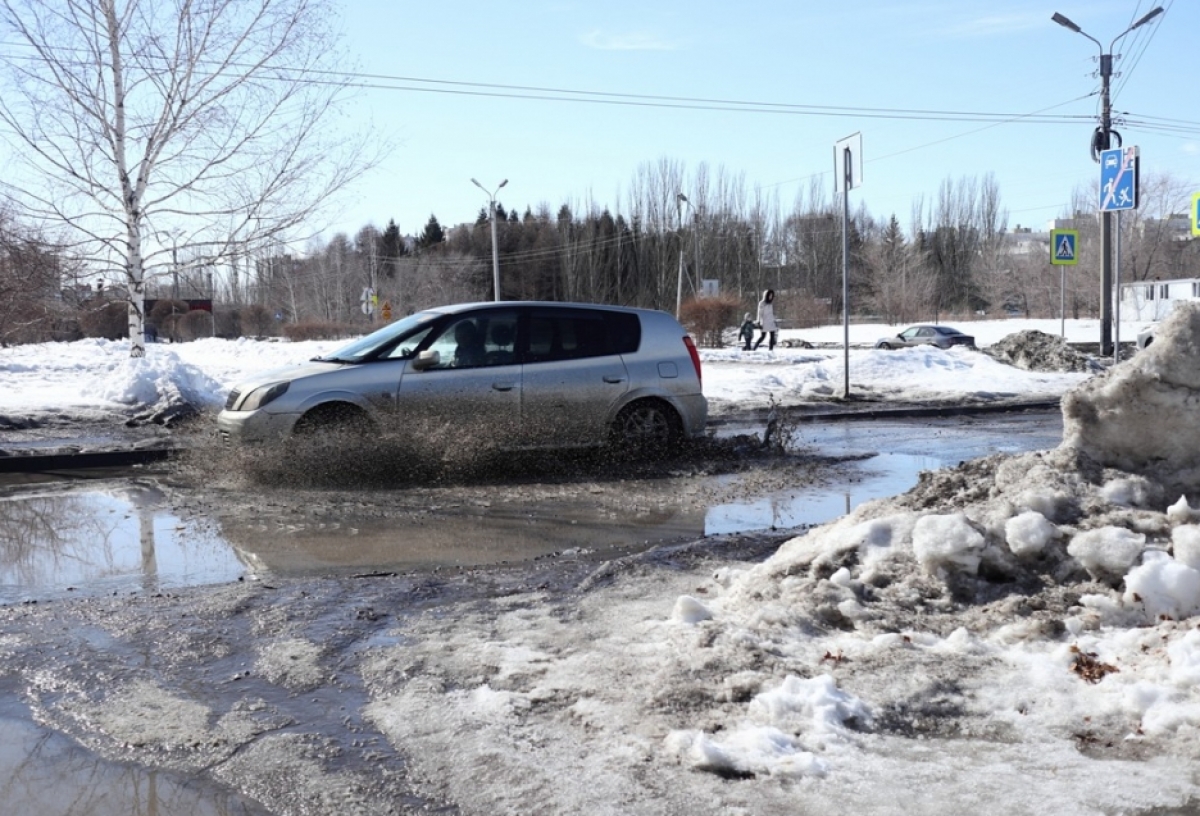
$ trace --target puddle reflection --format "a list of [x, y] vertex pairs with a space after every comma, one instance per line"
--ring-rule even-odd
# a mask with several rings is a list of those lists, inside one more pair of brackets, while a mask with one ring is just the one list
[[268, 812], [257, 804], [208, 783], [140, 767], [104, 761], [66, 737], [44, 730], [27, 720], [0, 716], [0, 799], [7, 814], [52, 814], [56, 816], [130, 816], [134, 814], [152, 814], [156, 816], [262, 816]]
[[0, 496], [0, 603], [13, 603], [42, 595], [75, 592], [99, 593], [129, 591], [151, 592], [191, 585], [232, 580], [246, 571], [224, 540], [203, 522], [184, 520], [167, 509], [165, 496], [154, 487], [135, 483], [123, 483], [102, 487], [90, 483], [86, 489], [24, 490]]
[[832, 521], [870, 500], [898, 495], [916, 484], [921, 471], [940, 468], [944, 463], [933, 457], [902, 454], [881, 454], [862, 463], [862, 478], [851, 484], [829, 488], [809, 487], [793, 492], [758, 497], [752, 501], [723, 504], [712, 507], [706, 512], [705, 533], [712, 535], [767, 529], [786, 529]]

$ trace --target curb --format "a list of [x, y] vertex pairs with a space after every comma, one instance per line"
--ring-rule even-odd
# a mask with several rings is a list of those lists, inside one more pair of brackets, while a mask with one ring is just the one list
[[1029, 402], [966, 405], [914, 405], [886, 408], [867, 408], [835, 407], [828, 410], [782, 405], [774, 409], [765, 408], [749, 410], [735, 414], [724, 414], [709, 418], [707, 425], [712, 428], [755, 421], [766, 422], [772, 410], [789, 412], [788, 419], [793, 422], [806, 423], [826, 421], [875, 420], [898, 418], [927, 417], [944, 417], [1056, 410], [1061, 409], [1061, 400], [1056, 398]]

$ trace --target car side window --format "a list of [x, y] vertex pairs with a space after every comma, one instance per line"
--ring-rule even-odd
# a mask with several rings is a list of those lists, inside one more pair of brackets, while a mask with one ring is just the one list
[[427, 349], [439, 352], [440, 362], [435, 369], [485, 367], [511, 364], [516, 362], [515, 345], [517, 321], [515, 312], [501, 312], [477, 314], [459, 318], [448, 322], [439, 336], [434, 339]]
[[547, 313], [535, 313], [530, 316], [525, 354], [525, 362], [540, 362], [597, 357], [616, 353], [610, 340], [609, 326], [603, 312], [588, 310], [575, 310], [571, 312]]
[[379, 357], [385, 359], [391, 360], [400, 359], [409, 359], [414, 355], [419, 346], [423, 343], [430, 333], [431, 327], [426, 328], [405, 338], [389, 351]]

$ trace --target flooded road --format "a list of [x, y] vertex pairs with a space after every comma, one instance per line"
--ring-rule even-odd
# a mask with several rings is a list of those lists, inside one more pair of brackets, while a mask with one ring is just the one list
[[164, 591], [255, 577], [410, 571], [432, 568], [518, 562], [572, 550], [616, 554], [657, 544], [725, 534], [796, 528], [826, 522], [871, 499], [895, 495], [914, 485], [920, 473], [995, 452], [1015, 452], [1053, 447], [1061, 437], [1061, 417], [1056, 411], [1019, 414], [913, 420], [854, 420], [805, 424], [796, 429], [796, 447], [824, 458], [803, 474], [779, 470], [776, 462], [737, 472], [615, 482], [598, 479], [553, 484], [473, 485], [363, 492], [349, 496], [327, 491], [240, 488], [215, 495], [177, 484], [169, 472], [151, 471], [119, 477], [0, 486], [0, 604], [69, 596]]

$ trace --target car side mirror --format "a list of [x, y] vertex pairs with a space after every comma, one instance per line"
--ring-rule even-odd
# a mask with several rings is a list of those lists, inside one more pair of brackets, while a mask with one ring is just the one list
[[436, 366], [440, 364], [440, 353], [436, 350], [424, 350], [419, 353], [412, 363], [413, 370], [422, 371]]

